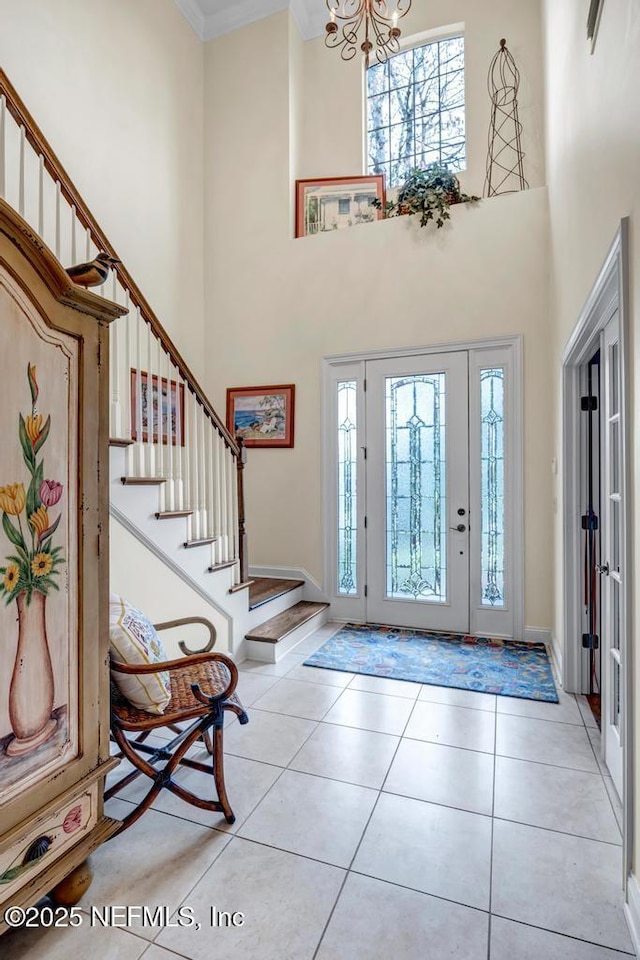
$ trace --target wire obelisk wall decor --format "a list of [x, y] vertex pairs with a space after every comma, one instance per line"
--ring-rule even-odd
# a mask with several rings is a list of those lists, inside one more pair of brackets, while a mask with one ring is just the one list
[[530, 186], [524, 176], [524, 154], [521, 141], [522, 127], [518, 114], [518, 95], [520, 75], [514, 59], [507, 47], [505, 39], [500, 39], [500, 48], [491, 61], [488, 76], [488, 89], [492, 104], [488, 143], [488, 152], [484, 196], [489, 197], [526, 189]]

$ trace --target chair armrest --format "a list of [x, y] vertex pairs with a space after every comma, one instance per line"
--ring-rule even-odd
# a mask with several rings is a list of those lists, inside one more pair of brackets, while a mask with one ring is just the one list
[[221, 662], [230, 673], [230, 684], [217, 699], [226, 699], [235, 691], [238, 681], [238, 671], [234, 662], [228, 657], [221, 653], [199, 653], [168, 661], [160, 661], [150, 664], [128, 664], [110, 660], [110, 669], [120, 673], [131, 675], [149, 674], [163, 672], [179, 671], [191, 667], [214, 662]]
[[183, 641], [179, 641], [178, 645], [185, 656], [189, 656], [202, 653], [207, 653], [212, 650], [215, 644], [217, 636], [216, 628], [208, 619], [200, 617], [188, 617], [154, 624], [155, 629], [158, 631], [196, 623], [204, 625], [209, 629], [209, 639], [206, 645], [201, 649], [196, 651], [189, 649]]

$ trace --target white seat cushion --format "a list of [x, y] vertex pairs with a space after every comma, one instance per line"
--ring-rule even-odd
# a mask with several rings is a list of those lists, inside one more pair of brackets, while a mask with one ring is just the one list
[[[146, 616], [124, 599], [116, 595], [110, 595], [110, 653], [112, 661], [133, 665], [138, 664], [148, 664], [167, 660], [162, 643], [155, 628]], [[163, 714], [171, 698], [169, 673], [163, 670], [153, 674], [129, 675], [113, 670], [111, 675], [121, 693], [130, 703], [140, 709], [153, 714]]]

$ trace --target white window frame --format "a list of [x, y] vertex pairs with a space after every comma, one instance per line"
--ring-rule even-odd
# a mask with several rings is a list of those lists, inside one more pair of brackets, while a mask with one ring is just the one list
[[[323, 433], [325, 562], [324, 592], [331, 603], [331, 619], [363, 622], [366, 617], [366, 531], [364, 525], [366, 502], [364, 445], [366, 441], [365, 400], [365, 361], [465, 350], [469, 352], [470, 390], [477, 394], [477, 417], [470, 402], [470, 415], [475, 424], [471, 429], [470, 454], [476, 456], [479, 470], [480, 442], [479, 369], [495, 365], [505, 367], [509, 386], [505, 388], [505, 408], [508, 412], [505, 427], [505, 452], [510, 451], [510, 469], [505, 474], [506, 485], [511, 489], [506, 495], [511, 508], [511, 516], [506, 525], [509, 530], [510, 556], [506, 554], [505, 578], [510, 599], [507, 608], [494, 609], [480, 605], [480, 547], [471, 540], [470, 588], [476, 591], [477, 601], [470, 604], [470, 632], [476, 634], [525, 640], [524, 607], [524, 498], [523, 389], [523, 335], [514, 335], [495, 338], [463, 341], [401, 349], [331, 356], [323, 359]], [[337, 383], [342, 380], [357, 380], [358, 445], [357, 504], [358, 531], [357, 546], [357, 595], [338, 595], [335, 573], [337, 566]], [[479, 526], [472, 521], [479, 516], [479, 492], [475, 506], [470, 502], [471, 537], [479, 536]], [[477, 377], [477, 391], [473, 383], [473, 377]]]

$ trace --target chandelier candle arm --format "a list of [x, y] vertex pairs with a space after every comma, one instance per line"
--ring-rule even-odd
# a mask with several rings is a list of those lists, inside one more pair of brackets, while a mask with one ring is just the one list
[[[339, 48], [343, 60], [347, 61], [353, 59], [356, 53], [358, 43], [365, 56], [365, 67], [369, 66], [370, 53], [375, 50], [376, 61], [382, 64], [400, 50], [399, 38], [401, 34], [397, 21], [405, 16], [411, 7], [412, 0], [325, 0], [331, 18], [326, 25], [325, 45], [330, 48]], [[360, 30], [364, 23], [364, 39], [359, 43]]]

